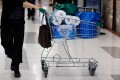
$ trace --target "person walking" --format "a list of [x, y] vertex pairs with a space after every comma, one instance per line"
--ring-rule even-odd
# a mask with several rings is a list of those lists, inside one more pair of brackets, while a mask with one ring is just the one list
[[[33, 8], [28, 8], [28, 19], [32, 18], [32, 20], [35, 20], [34, 16], [35, 14], [35, 9]], [[35, 0], [26, 0], [29, 2], [33, 4], [35, 4]]]
[[21, 77], [21, 74], [19, 68], [20, 63], [24, 62], [22, 60], [22, 50], [24, 38], [24, 23], [25, 25], [24, 16], [24, 8], [29, 8], [40, 9], [41, 7], [42, 6], [35, 5], [28, 2], [24, 0], [2, 0], [2, 9], [1, 24], [1, 44], [3, 47], [8, 58], [11, 58], [12, 62], [11, 63], [11, 70], [14, 71], [14, 77], [17, 78]]

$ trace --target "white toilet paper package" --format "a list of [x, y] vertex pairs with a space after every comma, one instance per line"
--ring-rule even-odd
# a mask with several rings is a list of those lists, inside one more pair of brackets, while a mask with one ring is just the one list
[[65, 18], [65, 23], [68, 24], [72, 24], [72, 19], [71, 21], [72, 17], [73, 16], [67, 15]]
[[58, 27], [58, 31], [63, 38], [72, 39], [76, 38], [75, 37], [75, 29], [74, 25], [61, 25]]
[[60, 10], [56, 11], [53, 13], [54, 18], [53, 16], [52, 23], [55, 25], [60, 25], [61, 24], [63, 19], [65, 18], [66, 14], [64, 11]]
[[56, 10], [55, 16], [63, 18], [65, 18], [66, 14], [63, 10], [58, 10], [57, 12]]
[[79, 18], [75, 16], [67, 15], [66, 14], [64, 11], [60, 10], [56, 11], [55, 9], [54, 14], [53, 12], [51, 17], [52, 19], [51, 23], [52, 21], [53, 34], [52, 34], [54, 38], [61, 38], [65, 37], [70, 39], [74, 39], [75, 37], [75, 33], [76, 29], [75, 31], [76, 28], [75, 28], [78, 24], [79, 26], [80, 20]]
[[80, 18], [75, 16], [72, 16], [72, 20], [71, 21], [74, 26], [78, 26], [80, 23]]
[[60, 25], [62, 22], [62, 18], [55, 16], [53, 17], [52, 18], [52, 23], [55, 25]]
[[68, 24], [74, 24], [72, 25], [76, 26], [80, 24], [80, 18], [79, 17], [67, 15], [65, 19], [65, 23]]

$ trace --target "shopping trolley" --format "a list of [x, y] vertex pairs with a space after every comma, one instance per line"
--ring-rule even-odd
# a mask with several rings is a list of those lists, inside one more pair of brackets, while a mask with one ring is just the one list
[[[52, 22], [53, 17], [57, 21], [58, 21], [58, 17], [56, 16], [50, 15], [46, 15], [48, 18], [49, 23], [51, 31], [52, 41], [52, 47], [49, 49], [48, 50], [46, 56], [45, 54], [45, 58], [43, 55], [45, 51], [46, 48], [43, 49], [41, 56], [41, 62], [42, 70], [44, 73], [44, 77], [47, 78], [48, 73], [48, 69], [51, 67], [88, 67], [88, 69], [90, 73], [91, 76], [94, 76], [96, 69], [98, 65], [98, 61], [93, 58], [73, 58], [70, 53], [68, 47], [67, 41], [72, 40], [78, 39], [81, 38], [95, 38], [99, 37], [99, 27], [96, 26], [96, 23], [87, 21], [88, 22], [84, 21], [80, 21], [80, 23], [78, 27], [75, 26], [71, 28], [67, 27], [68, 28], [64, 27], [65, 22], [61, 23], [58, 22], [58, 24], [56, 27]], [[55, 43], [60, 43], [56, 41], [60, 39], [64, 39], [59, 42], [63, 43], [63, 45], [64, 49], [67, 54], [68, 58], [64, 58], [59, 55], [60, 54], [56, 54], [52, 57], [49, 57], [49, 55], [51, 51], [54, 46]], [[91, 29], [86, 29], [86, 27], [85, 26], [93, 28]], [[63, 19], [61, 20], [65, 20], [67, 18], [59, 17]], [[56, 31], [58, 31], [59, 32], [56, 32], [60, 34], [55, 35]], [[78, 64], [82, 64], [83, 65], [78, 65]], [[63, 26], [60, 25], [64, 24], [63, 25]], [[71, 33], [72, 30], [72, 35]], [[70, 26], [69, 24], [68, 26]]]

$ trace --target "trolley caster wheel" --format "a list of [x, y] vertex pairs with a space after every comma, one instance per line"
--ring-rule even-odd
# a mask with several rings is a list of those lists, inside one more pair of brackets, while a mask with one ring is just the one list
[[90, 75], [93, 76], [94, 76], [95, 72], [95, 69], [91, 69], [90, 71]]
[[45, 72], [44, 77], [47, 78], [48, 73], [46, 73]]
[[48, 72], [48, 67], [46, 65], [44, 68], [44, 77], [47, 78]]
[[44, 77], [47, 78], [48, 72], [48, 67], [46, 63], [44, 63], [43, 69], [44, 73]]
[[89, 65], [88, 70], [90, 71], [90, 75], [93, 76], [94, 76], [97, 66], [94, 62], [90, 62]]
[[41, 61], [42, 71], [44, 71], [44, 67], [45, 61], [43, 60]]

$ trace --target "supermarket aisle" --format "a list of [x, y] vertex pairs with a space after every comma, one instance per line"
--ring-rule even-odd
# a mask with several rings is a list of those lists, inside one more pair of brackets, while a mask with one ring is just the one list
[[[89, 58], [94, 58], [99, 62], [98, 67], [96, 73], [94, 77], [91, 77], [89, 74], [88, 68], [81, 68], [83, 67], [77, 68], [49, 68], [48, 78], [46, 79], [44, 77], [43, 73], [41, 69], [41, 62], [40, 64], [41, 53], [43, 49], [37, 42], [38, 36], [39, 26], [40, 24], [38, 12], [37, 10], [36, 16], [36, 20], [32, 22], [31, 20], [27, 20], [27, 16], [26, 18], [26, 22], [25, 37], [23, 53], [23, 59], [24, 63], [20, 65], [22, 77], [19, 79], [18, 80], [120, 80], [120, 41], [120, 37], [118, 37], [111, 33], [105, 30], [106, 34], [107, 35], [103, 35], [98, 38], [90, 39], [80, 39], [68, 41], [68, 44], [70, 52], [72, 56], [72, 57]], [[0, 80], [17, 80], [13, 76], [13, 72], [11, 72], [10, 67], [10, 60], [4, 55], [4, 51], [1, 45], [0, 47]], [[62, 45], [60, 44], [56, 44], [53, 48], [53, 49], [50, 55], [48, 56], [54, 56], [56, 53], [61, 55], [61, 57], [67, 57], [67, 55], [66, 55]], [[48, 4], [48, 0], [42, 0], [42, 4], [43, 4], [45, 9], [50, 10], [52, 10], [47, 6]]]

